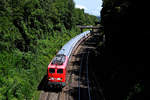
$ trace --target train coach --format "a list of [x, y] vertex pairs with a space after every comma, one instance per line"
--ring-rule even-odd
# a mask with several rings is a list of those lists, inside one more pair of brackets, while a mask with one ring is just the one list
[[66, 80], [67, 64], [68, 64], [70, 56], [74, 49], [76, 49], [79, 44], [86, 38], [90, 35], [90, 31], [85, 31], [87, 32], [84, 32], [71, 39], [70, 41], [66, 43], [56, 55], [52, 60], [48, 66], [47, 73], [49, 74], [47, 75], [48, 81], [48, 85], [51, 87], [61, 87], [61, 88], [65, 87], [66, 83], [65, 84]]

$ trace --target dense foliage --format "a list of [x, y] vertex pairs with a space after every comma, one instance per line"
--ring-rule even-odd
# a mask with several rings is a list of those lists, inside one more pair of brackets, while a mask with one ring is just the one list
[[94, 16], [84, 13], [84, 10], [79, 9], [75, 9], [73, 0], [1, 0], [0, 3], [0, 100], [29, 100], [33, 98], [34, 93], [37, 89], [37, 87], [41, 79], [46, 73], [46, 69], [49, 62], [56, 53], [69, 39], [78, 34], [79, 34], [79, 30], [76, 26], [77, 24], [86, 25], [91, 25], [98, 19]]
[[99, 69], [99, 76], [101, 76], [101, 81], [103, 85], [103, 89], [105, 97], [106, 100], [142, 100], [146, 97], [145, 96], [149, 98], [149, 93], [147, 92], [149, 85], [149, 77], [148, 66], [150, 66], [149, 62], [150, 50], [148, 44], [149, 46], [150, 41], [149, 36], [150, 38], [150, 33], [148, 25], [150, 20], [150, 15], [148, 14], [149, 10], [149, 5], [148, 1], [143, 2], [135, 0], [103, 0], [103, 8], [101, 12], [101, 23], [104, 27], [104, 33], [106, 38], [106, 42], [104, 50], [103, 49], [104, 53], [101, 57], [101, 66]]

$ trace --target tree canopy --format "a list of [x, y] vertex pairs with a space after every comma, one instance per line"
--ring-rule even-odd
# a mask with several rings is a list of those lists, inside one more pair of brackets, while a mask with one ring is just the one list
[[41, 79], [46, 73], [47, 66], [52, 58], [61, 47], [70, 39], [76, 35], [80, 33], [78, 28], [76, 26], [77, 24], [86, 25], [94, 25], [97, 20], [96, 16], [88, 15], [90, 14], [85, 14], [83, 10], [75, 8], [73, 0], [1, 0], [0, 5], [0, 100], [28, 100], [32, 99], [34, 94]]

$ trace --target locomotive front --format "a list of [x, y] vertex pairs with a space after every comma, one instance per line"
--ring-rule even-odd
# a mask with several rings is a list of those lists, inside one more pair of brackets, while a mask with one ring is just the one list
[[63, 87], [67, 84], [65, 84], [66, 78], [65, 80], [66, 72], [66, 68], [68, 61], [68, 57], [62, 54], [58, 54], [58, 56], [57, 54], [48, 66], [48, 85], [51, 87]]
[[90, 32], [91, 31], [87, 31], [85, 32], [84, 32], [80, 34], [73, 38], [64, 45], [54, 58], [50, 63], [48, 66], [48, 85], [50, 85], [50, 87], [63, 87], [67, 84], [65, 84], [66, 80], [66, 68], [68, 63], [68, 59], [69, 59], [73, 50], [74, 49], [75, 49], [77, 42], [79, 45], [81, 41], [82, 42], [83, 39], [88, 38], [86, 37]]

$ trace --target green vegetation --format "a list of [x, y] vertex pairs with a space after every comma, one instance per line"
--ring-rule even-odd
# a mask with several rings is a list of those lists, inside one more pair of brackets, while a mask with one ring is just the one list
[[[149, 89], [149, 74], [148, 67], [146, 66], [150, 66], [149, 60], [150, 52], [149, 46], [150, 41], [149, 36], [150, 38], [150, 31], [148, 25], [150, 21], [150, 15], [148, 14], [149, 10], [149, 4], [147, 0], [147, 2], [143, 2], [132, 0], [103, 0], [103, 7], [101, 11], [101, 22], [100, 22], [104, 27], [104, 32], [106, 39], [104, 48], [100, 47], [99, 48], [99, 52], [100, 52], [104, 53], [100, 55], [100, 60], [96, 61], [97, 62], [101, 61], [98, 73], [97, 77], [98, 76], [100, 76], [103, 89], [105, 97], [105, 100], [143, 100], [143, 98], [149, 98], [149, 93], [147, 92]], [[94, 58], [97, 59], [99, 58]]]
[[83, 9], [75, 9], [73, 0], [1, 0], [0, 5], [0, 100], [31, 100], [37, 89], [37, 87], [42, 78], [46, 73], [47, 67], [50, 61], [60, 48], [70, 39], [79, 33], [80, 30], [76, 27], [77, 24], [86, 25], [94, 25], [95, 21], [98, 21], [96, 17], [88, 14], [85, 14]]

